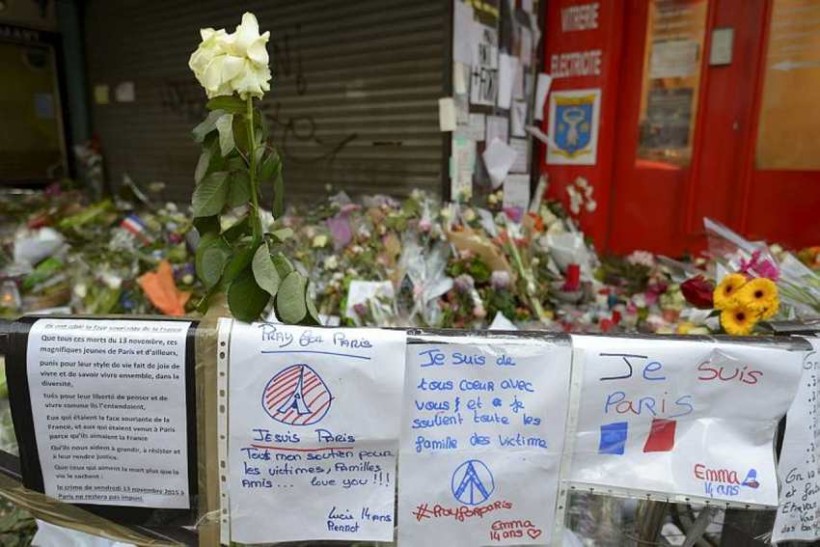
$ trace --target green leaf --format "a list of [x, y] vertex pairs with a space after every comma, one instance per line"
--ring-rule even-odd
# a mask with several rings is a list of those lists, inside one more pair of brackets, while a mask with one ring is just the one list
[[213, 111], [218, 110], [222, 110], [229, 113], [235, 114], [239, 113], [240, 114], [245, 112], [247, 107], [246, 103], [237, 96], [232, 95], [230, 96], [222, 96], [216, 97], [208, 101], [206, 105], [208, 109]]
[[273, 180], [281, 166], [281, 160], [276, 150], [274, 148], [267, 156], [263, 157], [261, 162], [259, 164], [259, 179], [261, 183], [265, 183], [269, 181]]
[[303, 324], [319, 326], [321, 325], [321, 319], [320, 321], [318, 310], [317, 310], [313, 301], [310, 297], [310, 292], [306, 283], [305, 299], [307, 311], [307, 315], [303, 323]]
[[279, 219], [284, 213], [284, 185], [281, 166], [280, 163], [280, 168], [277, 173], [274, 182], [274, 198], [272, 212], [274, 218]]
[[220, 213], [226, 202], [228, 186], [227, 182], [228, 176], [228, 172], [220, 171], [209, 175], [195, 188], [192, 198], [192, 205], [194, 217], [212, 216]]
[[306, 279], [295, 270], [286, 276], [280, 285], [275, 301], [276, 316], [286, 324], [298, 324], [305, 318], [307, 311], [305, 294], [306, 288]]
[[283, 243], [289, 238], [293, 236], [294, 232], [291, 228], [282, 228], [272, 232], [271, 234], [278, 242]]
[[224, 279], [226, 283], [231, 283], [250, 265], [256, 250], [256, 248], [246, 244], [236, 250], [225, 268], [224, 275]]
[[273, 255], [272, 259], [275, 266], [279, 274], [280, 278], [284, 278], [290, 274], [291, 272], [295, 271], [295, 268], [290, 260], [280, 251]]
[[243, 236], [251, 233], [250, 220], [246, 215], [243, 219], [237, 222], [227, 229], [225, 231], [222, 235], [229, 243], [233, 244]]
[[252, 269], [256, 283], [272, 296], [275, 296], [279, 287], [281, 279], [277, 270], [271, 258], [267, 244], [263, 243], [255, 252], [252, 263]]
[[207, 173], [211, 160], [211, 150], [207, 147], [202, 150], [200, 155], [196, 166], [194, 175], [195, 179], [195, 184], [199, 184]]
[[249, 149], [248, 128], [247, 130], [246, 119], [244, 116], [236, 116], [233, 121], [233, 132], [237, 149], [239, 149], [245, 155]]
[[228, 193], [227, 202], [230, 207], [236, 207], [248, 203], [251, 198], [251, 185], [249, 175], [242, 171], [232, 172], [228, 187]]
[[214, 215], [213, 216], [199, 217], [194, 218], [193, 224], [200, 236], [200, 239], [210, 235], [219, 235], [221, 227], [218, 216]]
[[261, 288], [255, 281], [254, 276], [250, 269], [245, 269], [230, 285], [227, 292], [227, 297], [229, 308], [233, 316], [240, 321], [251, 322], [259, 319], [270, 299], [270, 295]]
[[225, 114], [217, 120], [216, 125], [219, 135], [219, 140], [221, 155], [224, 157], [228, 156], [235, 148], [233, 126], [234, 114]]
[[209, 113], [205, 120], [196, 126], [192, 131], [193, 136], [195, 141], [199, 143], [203, 142], [208, 134], [215, 130], [216, 130], [216, 121], [225, 113], [216, 109], [215, 111]]
[[220, 237], [211, 237], [202, 239], [196, 250], [195, 257], [195, 265], [197, 275], [207, 288], [213, 287], [221, 278], [230, 254], [230, 249], [227, 243]]

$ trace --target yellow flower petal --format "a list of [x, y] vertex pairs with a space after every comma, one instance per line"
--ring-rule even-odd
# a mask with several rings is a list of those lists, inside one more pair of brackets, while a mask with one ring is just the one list
[[741, 336], [750, 334], [754, 328], [760, 316], [754, 311], [739, 303], [736, 303], [724, 309], [720, 315], [720, 321], [722, 326], [727, 333], [731, 335]]
[[736, 292], [747, 282], [747, 278], [742, 274], [728, 274], [723, 279], [715, 289], [713, 294], [714, 306], [717, 309], [722, 310], [728, 307], [733, 303]]

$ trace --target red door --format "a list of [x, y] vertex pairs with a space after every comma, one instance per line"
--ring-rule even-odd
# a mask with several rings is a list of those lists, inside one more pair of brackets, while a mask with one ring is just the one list
[[797, 246], [820, 243], [820, 102], [812, 97], [820, 84], [820, 2], [805, 0], [625, 0], [617, 124], [613, 135], [616, 143], [607, 247], [616, 252], [644, 249], [675, 255], [704, 248], [702, 217], [711, 216], [750, 237]]

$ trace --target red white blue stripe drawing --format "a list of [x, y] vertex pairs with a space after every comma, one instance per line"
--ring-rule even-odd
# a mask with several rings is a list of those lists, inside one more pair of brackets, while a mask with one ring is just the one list
[[298, 364], [287, 367], [275, 375], [266, 385], [262, 398], [262, 404], [268, 414], [275, 420], [286, 425], [303, 426], [315, 424], [322, 420], [329, 410], [333, 399], [332, 395], [327, 386], [322, 379], [312, 368], [305, 364]]

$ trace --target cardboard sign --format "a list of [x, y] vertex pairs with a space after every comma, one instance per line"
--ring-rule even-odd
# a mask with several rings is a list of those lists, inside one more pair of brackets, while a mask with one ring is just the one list
[[571, 479], [585, 487], [609, 488], [629, 492], [644, 492], [764, 506], [777, 505], [777, 480], [773, 457], [773, 439], [777, 424], [789, 407], [797, 389], [804, 353], [771, 346], [723, 342], [670, 340], [654, 338], [623, 338], [572, 336], [578, 364], [584, 372]]
[[229, 540], [244, 543], [260, 543], [315, 539], [391, 541], [393, 537], [396, 464], [401, 394], [404, 371], [404, 332], [371, 329], [324, 329], [262, 323], [249, 325], [227, 321], [219, 324], [221, 340], [229, 339], [227, 381], [227, 441], [224, 451], [228, 472], [223, 487], [223, 510], [229, 510]]
[[453, 546], [549, 544], [552, 537], [569, 394], [571, 352], [567, 344], [529, 338], [465, 338], [427, 339], [424, 344], [408, 344], [402, 429], [399, 504], [399, 543], [406, 546], [447, 545]]

